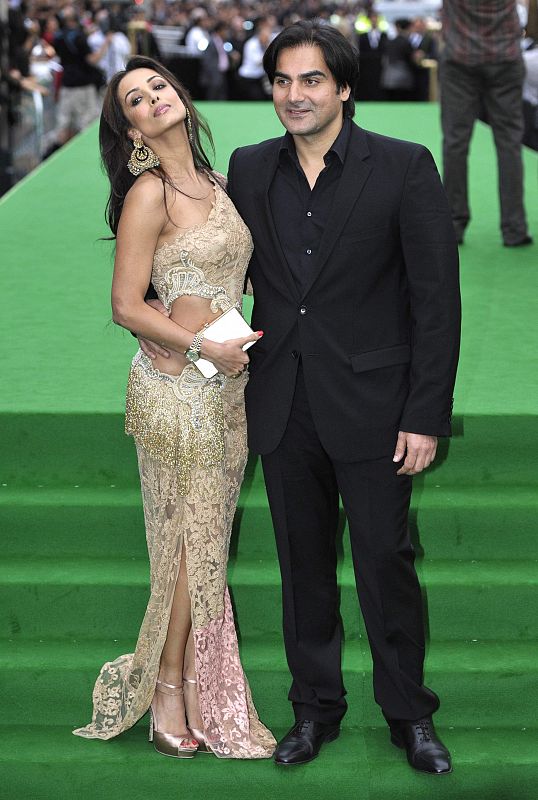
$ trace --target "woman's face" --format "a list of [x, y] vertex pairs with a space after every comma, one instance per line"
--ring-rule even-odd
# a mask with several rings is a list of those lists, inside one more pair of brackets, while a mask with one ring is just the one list
[[118, 97], [125, 115], [131, 126], [142, 134], [145, 139], [154, 139], [172, 127], [185, 120], [186, 114], [186, 108], [173, 86], [158, 73], [146, 68], [140, 68], [129, 72], [123, 77], [118, 86]]

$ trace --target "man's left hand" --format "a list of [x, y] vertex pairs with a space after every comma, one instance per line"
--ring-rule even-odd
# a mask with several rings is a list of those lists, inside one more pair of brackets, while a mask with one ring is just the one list
[[[155, 343], [148, 339], [138, 336], [139, 345], [141, 349], [149, 358], [153, 360], [158, 356], [166, 358], [170, 358], [170, 351], [162, 346]], [[161, 301], [156, 298], [145, 301], [147, 304], [165, 316], [170, 318], [170, 311], [163, 305]]]
[[405, 457], [405, 461], [401, 468], [397, 471], [397, 475], [415, 475], [421, 472], [431, 464], [435, 458], [437, 446], [437, 437], [433, 436], [399, 431], [397, 443], [393, 459], [394, 462], [399, 462]]

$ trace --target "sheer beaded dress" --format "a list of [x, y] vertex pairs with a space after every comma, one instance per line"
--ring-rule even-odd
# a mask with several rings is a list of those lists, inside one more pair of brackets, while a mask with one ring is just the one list
[[[177, 377], [155, 370], [149, 358], [139, 351], [133, 360], [128, 383], [126, 405], [126, 432], [135, 438], [139, 465], [150, 566], [151, 593], [134, 653], [122, 655], [102, 667], [94, 688], [92, 722], [73, 732], [80, 737], [109, 739], [125, 731], [146, 713], [153, 697], [184, 545], [190, 598], [199, 702], [206, 738], [216, 756], [227, 758], [268, 758], [276, 747], [274, 737], [258, 718], [240, 661], [233, 615], [227, 585], [227, 562], [231, 528], [247, 456], [244, 393], [247, 374], [231, 380], [220, 373], [207, 380], [192, 363]], [[211, 299], [211, 310], [216, 314], [241, 305], [245, 275], [252, 250], [251, 236], [219, 182], [215, 183], [215, 202], [206, 223], [181, 233], [155, 251], [151, 279], [160, 299], [168, 309], [176, 298], [188, 294]]]

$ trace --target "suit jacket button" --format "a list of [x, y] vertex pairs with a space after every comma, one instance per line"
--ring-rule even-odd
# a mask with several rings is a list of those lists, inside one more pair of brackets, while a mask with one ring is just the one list
[[299, 354], [297, 350], [293, 350], [291, 353], [292, 357], [295, 359], [297, 359], [299, 356]]
[[305, 306], [301, 306], [299, 310], [299, 311], [301, 315], [305, 315], [307, 311], [307, 310]]

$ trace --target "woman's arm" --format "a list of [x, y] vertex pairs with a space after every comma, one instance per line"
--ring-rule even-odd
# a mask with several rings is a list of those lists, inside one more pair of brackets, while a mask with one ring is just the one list
[[[152, 176], [148, 175], [138, 179], [127, 195], [118, 228], [112, 292], [112, 309], [114, 322], [144, 338], [152, 341], [170, 350], [184, 353], [192, 343], [195, 332], [187, 330], [153, 308], [145, 302], [145, 295], [150, 281], [153, 258], [159, 236], [168, 219], [164, 203], [162, 184]], [[218, 343], [203, 339], [201, 355], [214, 363], [219, 371], [228, 376], [238, 373], [250, 360], [241, 347], [248, 341], [256, 341], [259, 337], [255, 334], [249, 337]]]
[[153, 258], [159, 236], [167, 220], [161, 181], [148, 175], [136, 181], [126, 197], [118, 229], [112, 289], [112, 309], [114, 322], [169, 349], [183, 353], [192, 343], [193, 332], [186, 330], [145, 303], [145, 295], [150, 282]]

